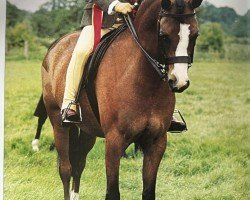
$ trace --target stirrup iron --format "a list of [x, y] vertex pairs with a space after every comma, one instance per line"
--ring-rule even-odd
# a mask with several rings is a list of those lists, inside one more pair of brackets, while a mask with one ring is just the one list
[[175, 109], [173, 114], [177, 114], [180, 116], [176, 119], [181, 120], [179, 121], [185, 125], [185, 129], [181, 131], [168, 131], [171, 133], [179, 133], [186, 132], [188, 130], [186, 122], [180, 111], [181, 110]]
[[[62, 124], [75, 123], [81, 123], [82, 121], [82, 116], [80, 104], [75, 101], [72, 101], [72, 103], [71, 101], [64, 112], [65, 114], [63, 117], [62, 115]], [[76, 113], [79, 117], [79, 121], [72, 121], [65, 119], [66, 117], [66, 114], [71, 107], [73, 105], [77, 106], [76, 107]]]

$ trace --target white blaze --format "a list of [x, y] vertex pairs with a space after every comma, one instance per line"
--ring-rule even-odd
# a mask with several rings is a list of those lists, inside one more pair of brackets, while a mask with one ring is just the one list
[[[191, 25], [185, 24], [180, 24], [180, 30], [179, 35], [178, 33], [180, 39], [176, 49], [175, 56], [188, 56], [187, 47], [188, 49], [189, 41], [189, 37], [190, 33], [189, 26]], [[174, 68], [172, 72], [176, 78], [176, 85], [179, 89], [180, 88], [186, 84], [188, 80], [188, 73], [187, 75], [188, 68], [188, 64], [186, 63], [175, 63], [174, 66]]]

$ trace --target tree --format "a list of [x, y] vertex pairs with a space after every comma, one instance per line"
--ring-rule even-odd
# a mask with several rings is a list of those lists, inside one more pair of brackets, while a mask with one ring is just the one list
[[15, 5], [12, 4], [7, 1], [7, 5], [6, 18], [6, 23], [7, 27], [14, 26], [18, 23], [22, 22], [30, 13], [29, 13], [26, 11], [18, 9]]
[[237, 22], [233, 24], [232, 29], [233, 34], [238, 37], [249, 37], [250, 35], [250, 11], [248, 11], [244, 16], [238, 17], [240, 18], [236, 21]]
[[81, 19], [83, 12], [85, 1], [79, 0], [50, 0], [50, 1], [41, 6], [39, 10], [34, 13], [31, 20], [32, 22], [32, 26], [36, 34], [40, 37], [59, 37], [74, 30], [79, 27]]
[[27, 41], [31, 44], [34, 43], [35, 37], [32, 31], [32, 29], [28, 20], [26, 20], [20, 23], [18, 23], [13, 27], [8, 27], [7, 30], [7, 42], [8, 48], [15, 47], [22, 47], [24, 46], [24, 42]]
[[222, 29], [220, 24], [216, 23], [212, 23], [211, 22], [203, 24], [202, 23], [201, 30], [201, 36], [198, 41], [200, 42], [198, 44], [201, 50], [209, 50], [221, 52], [224, 50], [223, 45], [223, 40], [224, 34], [223, 29]]
[[32, 26], [34, 31], [36, 35], [40, 37], [53, 36], [55, 32], [54, 27], [55, 27], [54, 22], [54, 18], [53, 20], [52, 16], [51, 12], [50, 12], [43, 8], [41, 8], [33, 14], [31, 21]]
[[205, 3], [199, 10], [198, 13], [198, 19], [200, 23], [201, 23], [213, 22], [221, 24], [223, 31], [229, 35], [233, 35], [232, 29], [232, 25], [237, 22], [240, 16], [238, 15], [237, 14], [234, 9], [227, 7], [223, 7], [217, 8], [213, 5], [209, 3]]

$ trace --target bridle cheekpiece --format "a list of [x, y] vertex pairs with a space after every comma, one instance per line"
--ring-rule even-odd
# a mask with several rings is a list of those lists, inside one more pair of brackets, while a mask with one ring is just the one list
[[[175, 19], [179, 21], [183, 20], [185, 17], [185, 19], [191, 17], [195, 16], [195, 11], [194, 13], [186, 14], [179, 14], [181, 13], [176, 14], [172, 13], [168, 13], [168, 11], [162, 8], [159, 14], [158, 25], [158, 35], [159, 39], [163, 39], [164, 38], [164, 34], [160, 32], [159, 27], [160, 29], [160, 22], [163, 17], [170, 17]], [[190, 66], [191, 68], [193, 61], [193, 56], [194, 52], [192, 52], [191, 56], [182, 56], [166, 57], [164, 54], [165, 60], [165, 65], [167, 65], [167, 66], [171, 64], [178, 63], [187, 63], [189, 68]], [[160, 48], [163, 49], [163, 47]]]

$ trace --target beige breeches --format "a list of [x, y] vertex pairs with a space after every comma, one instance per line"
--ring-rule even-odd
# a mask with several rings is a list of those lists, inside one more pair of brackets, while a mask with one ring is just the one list
[[[66, 81], [65, 89], [62, 107], [61, 109], [67, 108], [70, 102], [75, 101], [75, 100], [78, 90], [79, 85], [83, 74], [84, 68], [89, 56], [93, 50], [94, 42], [94, 29], [92, 25], [83, 28], [80, 35], [74, 50], [67, 70]], [[109, 32], [113, 29], [118, 27], [115, 24], [112, 28], [108, 29], [102, 29], [101, 32], [101, 37], [103, 36]], [[72, 107], [70, 108], [75, 110], [75, 106], [70, 106]]]

